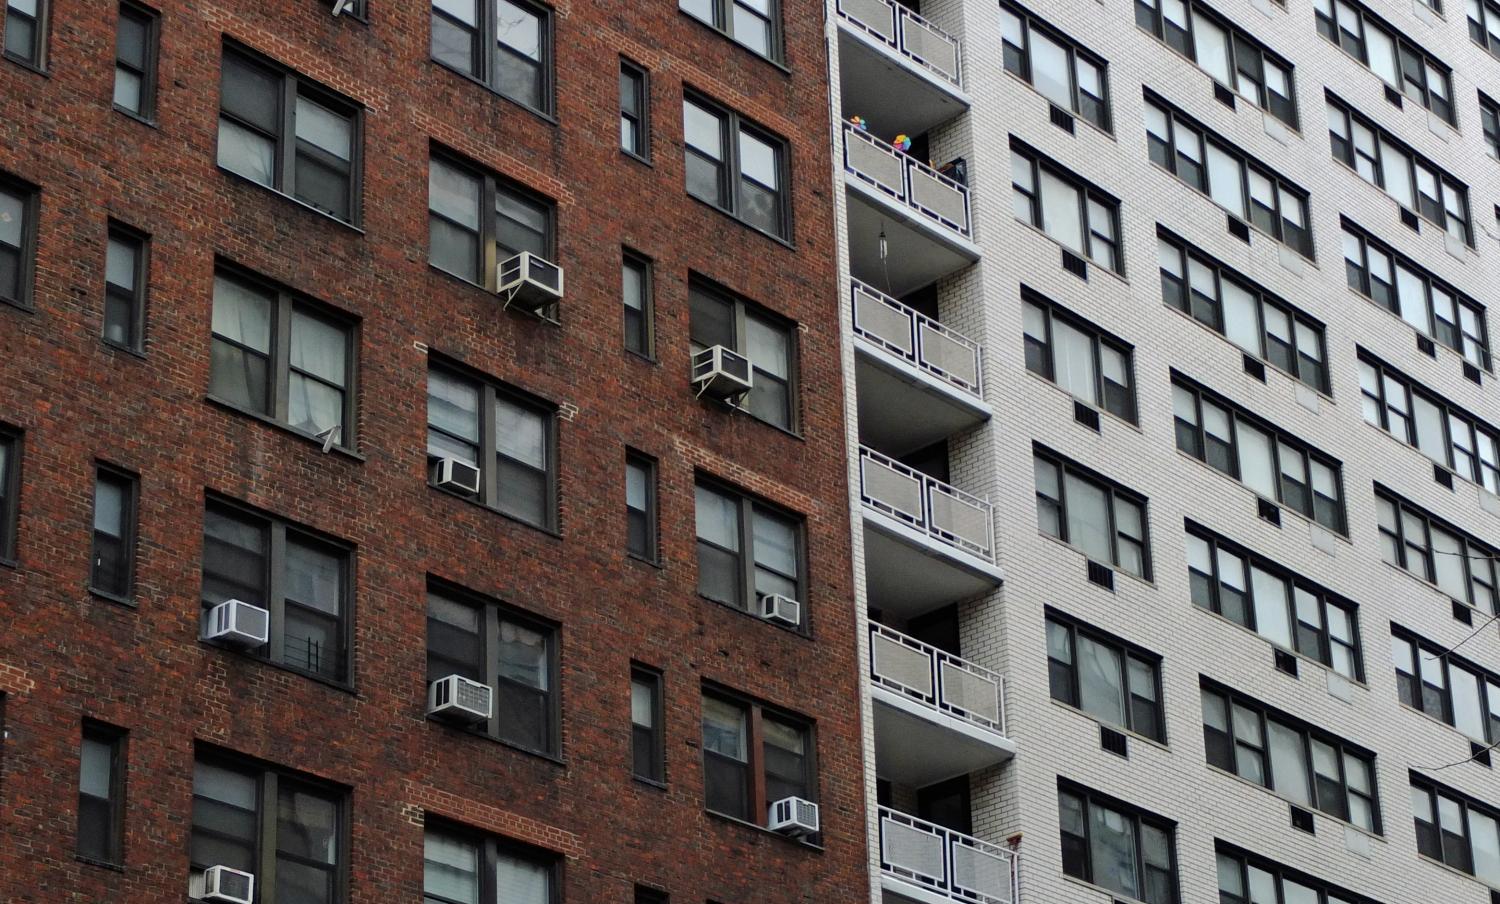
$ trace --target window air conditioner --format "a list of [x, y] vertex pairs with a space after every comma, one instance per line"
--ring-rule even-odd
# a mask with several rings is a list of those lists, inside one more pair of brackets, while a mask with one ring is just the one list
[[255, 878], [252, 874], [221, 865], [215, 865], [200, 873], [194, 875], [190, 891], [191, 897], [201, 901], [223, 904], [252, 904]]
[[505, 307], [515, 305], [531, 312], [535, 312], [563, 298], [564, 276], [562, 268], [529, 252], [522, 252], [499, 263], [497, 294], [505, 297]]
[[797, 797], [790, 797], [774, 802], [770, 807], [768, 826], [770, 830], [797, 837], [815, 834], [819, 831], [819, 808], [817, 804]]
[[238, 647], [253, 648], [267, 644], [269, 637], [269, 612], [265, 609], [234, 598], [207, 609], [202, 618], [201, 635], [202, 640], [215, 641]]
[[471, 723], [486, 721], [492, 717], [492, 689], [487, 685], [456, 675], [451, 675], [430, 683], [428, 693], [428, 715], [454, 722]]
[[438, 487], [470, 494], [479, 493], [480, 471], [475, 465], [450, 457], [438, 459], [435, 468], [435, 481]]
[[716, 400], [735, 403], [752, 389], [752, 371], [749, 359], [721, 345], [715, 345], [696, 353], [692, 359], [692, 381], [700, 397], [707, 396]]
[[779, 594], [768, 594], [759, 599], [759, 614], [763, 619], [791, 626], [796, 626], [800, 624], [800, 602]]

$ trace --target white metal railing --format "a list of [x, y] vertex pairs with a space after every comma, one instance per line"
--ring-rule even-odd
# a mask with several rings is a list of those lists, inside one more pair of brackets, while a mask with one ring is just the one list
[[1018, 854], [1013, 850], [988, 843], [885, 807], [879, 807], [881, 868], [884, 873], [958, 901], [979, 904], [1018, 904]]
[[964, 492], [866, 447], [860, 447], [860, 488], [863, 504], [923, 531], [930, 537], [994, 563], [994, 550], [992, 506], [988, 501]]
[[996, 673], [882, 625], [871, 623], [870, 673], [872, 681], [877, 685], [976, 725], [1005, 735], [1004, 689], [1003, 679]]
[[982, 398], [981, 379], [981, 348], [979, 344], [858, 280], [851, 278], [851, 297], [854, 331], [862, 337], [978, 399]]
[[959, 41], [916, 13], [892, 0], [838, 0], [837, 11], [842, 18], [861, 31], [896, 51], [920, 67], [956, 87], [961, 88]]
[[846, 123], [844, 127], [844, 164], [846, 171], [932, 221], [956, 232], [966, 238], [971, 237], [969, 194], [967, 187], [863, 130]]

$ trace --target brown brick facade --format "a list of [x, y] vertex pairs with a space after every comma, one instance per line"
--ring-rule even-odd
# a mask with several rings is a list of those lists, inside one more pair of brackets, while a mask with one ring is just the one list
[[[195, 743], [208, 743], [351, 788], [350, 902], [417, 901], [421, 896], [423, 815], [438, 815], [562, 854], [565, 902], [628, 902], [633, 882], [663, 887], [677, 901], [734, 904], [858, 900], [868, 897], [827, 121], [826, 59], [820, 6], [785, 1], [786, 72], [663, 3], [573, 0], [555, 5], [556, 123], [430, 62], [427, 3], [371, 0], [368, 22], [332, 18], [323, 0], [213, 0], [161, 3], [158, 119], [149, 126], [112, 110], [115, 3], [53, 0], [45, 75], [0, 59], [0, 172], [40, 188], [33, 309], [0, 305], [0, 423], [25, 431], [15, 566], [0, 565], [0, 902], [184, 901]], [[229, 497], [353, 545], [353, 692], [197, 641], [204, 493]], [[322, 451], [305, 437], [206, 400], [214, 261], [223, 258], [358, 318], [358, 456]], [[562, 756], [557, 762], [424, 720], [425, 587], [431, 575], [560, 624]], [[357, 231], [215, 167], [220, 49], [227, 36], [364, 105], [362, 222]], [[559, 533], [546, 533], [428, 487], [424, 473], [427, 349], [559, 405]], [[557, 325], [502, 310], [496, 297], [428, 267], [427, 164], [430, 145], [446, 147], [557, 202], [557, 258], [568, 284]], [[822, 850], [704, 813], [699, 688], [706, 679], [810, 718], [816, 730]], [[694, 476], [701, 470], [805, 516], [809, 636], [779, 630], [695, 594]], [[695, 400], [688, 382], [688, 273], [700, 273], [798, 323], [799, 437]], [[794, 238], [788, 248], [685, 195], [680, 104], [684, 83], [790, 140]], [[78, 862], [74, 853], [80, 724], [89, 717], [129, 730], [123, 872]], [[135, 608], [88, 592], [92, 481], [97, 460], [141, 475]], [[101, 343], [106, 229], [113, 219], [151, 236], [144, 356]], [[630, 661], [661, 668], [665, 677], [667, 789], [630, 778]], [[626, 446], [659, 458], [662, 568], [626, 557], [623, 469]], [[620, 251], [625, 245], [654, 260], [657, 364], [626, 353], [621, 340]], [[618, 150], [617, 61], [622, 54], [650, 69], [652, 165]]]

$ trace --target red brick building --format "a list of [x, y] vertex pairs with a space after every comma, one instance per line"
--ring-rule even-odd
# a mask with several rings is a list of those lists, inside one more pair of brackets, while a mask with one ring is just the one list
[[[259, 0], [160, 3], [8, 0], [0, 68], [0, 870], [3, 902], [181, 901], [224, 865], [254, 876], [256, 902], [571, 901], [803, 902], [868, 898], [828, 144], [825, 43], [816, 5], [768, 0], [434, 2]], [[484, 686], [490, 717], [465, 724], [429, 714], [428, 683], [452, 674]], [[820, 804], [820, 831], [801, 837], [768, 828], [768, 805], [790, 795]], [[691, 365], [724, 345], [727, 373], [699, 397]], [[754, 387], [731, 406], [712, 399], [742, 361], [747, 356]], [[759, 611], [779, 594], [780, 620]]]

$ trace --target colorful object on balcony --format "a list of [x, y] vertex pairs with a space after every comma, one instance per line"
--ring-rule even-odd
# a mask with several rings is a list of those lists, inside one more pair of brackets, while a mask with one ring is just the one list
[[850, 123], [859, 131], [868, 132], [868, 122], [861, 116], [856, 115], [850, 118]]
[[909, 151], [912, 146], [912, 140], [910, 136], [903, 133], [897, 135], [892, 143], [894, 147], [904, 152]]

